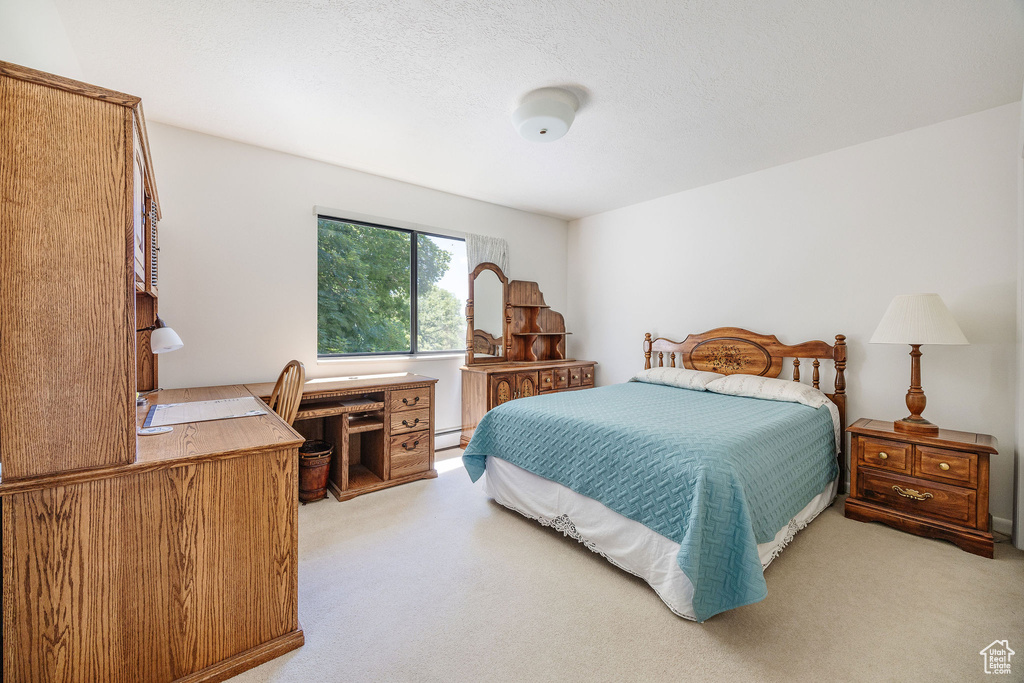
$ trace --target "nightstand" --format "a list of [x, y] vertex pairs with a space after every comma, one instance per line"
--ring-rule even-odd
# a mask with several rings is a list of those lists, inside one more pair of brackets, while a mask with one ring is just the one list
[[966, 551], [989, 558], [993, 558], [993, 539], [989, 526], [989, 455], [997, 453], [995, 438], [989, 435], [939, 429], [938, 436], [924, 436], [895, 431], [892, 421], [861, 419], [845, 430], [851, 434], [850, 493], [845, 505], [845, 517], [861, 521], [878, 521], [910, 533], [951, 541]]

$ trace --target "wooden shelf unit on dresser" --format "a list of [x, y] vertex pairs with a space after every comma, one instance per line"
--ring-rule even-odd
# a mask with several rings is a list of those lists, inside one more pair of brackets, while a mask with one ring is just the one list
[[[297, 610], [297, 471], [300, 436], [274, 414], [178, 425], [168, 434], [137, 438], [146, 411], [136, 407], [136, 390], [156, 387], [156, 369], [147, 332], [136, 332], [156, 321], [155, 223], [160, 214], [140, 98], [0, 61], [0, 216], [0, 268], [4, 285], [0, 289], [0, 439], [3, 570], [3, 681], [220, 681], [302, 645]], [[240, 386], [210, 389], [182, 389], [150, 394], [149, 401], [161, 403], [251, 396]]]
[[[434, 465], [434, 396], [437, 379], [413, 374], [402, 374], [307, 380], [299, 410], [293, 428], [308, 439], [321, 439], [334, 444], [335, 450], [331, 461], [328, 487], [340, 502], [359, 495], [421, 479], [438, 477]], [[251, 393], [266, 400], [273, 388], [273, 382], [245, 385]]]
[[[481, 263], [469, 275], [469, 298], [467, 302], [467, 342], [466, 365], [462, 367], [462, 429], [460, 443], [463, 448], [467, 446], [479, 422], [488, 411], [505, 402], [545, 393], [584, 389], [594, 387], [594, 361], [566, 359], [566, 332], [563, 316], [550, 308], [536, 282], [507, 279], [501, 269], [493, 263]], [[501, 284], [499, 308], [496, 312], [494, 296], [478, 299], [478, 278], [492, 272]], [[483, 331], [476, 327], [484, 318], [491, 327], [500, 318], [502, 335], [494, 335], [495, 330]], [[491, 314], [485, 316], [480, 314], [486, 310]]]
[[594, 387], [594, 361], [566, 360], [543, 362], [476, 365], [462, 367], [462, 432], [460, 440], [461, 447], [466, 447], [484, 414], [495, 407], [511, 400], [548, 393], [586, 389]]
[[989, 435], [940, 429], [935, 437], [896, 432], [891, 421], [860, 419], [846, 430], [851, 433], [851, 491], [845, 505], [845, 517], [862, 521], [878, 521], [910, 533], [951, 541], [966, 551], [989, 558], [993, 558], [993, 545], [988, 508], [989, 490], [989, 456], [997, 453], [995, 438]]

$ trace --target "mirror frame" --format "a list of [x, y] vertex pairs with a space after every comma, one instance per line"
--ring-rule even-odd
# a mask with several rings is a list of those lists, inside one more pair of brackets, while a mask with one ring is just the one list
[[[466, 364], [471, 365], [490, 364], [507, 362], [506, 354], [508, 347], [508, 321], [505, 314], [506, 304], [508, 300], [508, 279], [502, 271], [496, 264], [489, 262], [482, 262], [469, 274], [468, 295], [466, 307], [467, 329]], [[505, 350], [501, 356], [476, 358], [474, 354], [474, 314], [475, 280], [483, 271], [491, 271], [497, 276], [502, 285], [501, 309], [502, 313], [502, 341]]]

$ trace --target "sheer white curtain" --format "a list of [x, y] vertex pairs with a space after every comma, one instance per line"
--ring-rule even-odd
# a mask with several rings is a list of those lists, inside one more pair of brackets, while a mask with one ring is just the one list
[[507, 272], [508, 266], [508, 245], [505, 239], [472, 234], [466, 234], [466, 245], [468, 268], [470, 273], [479, 263], [490, 262], [498, 266], [503, 272]]

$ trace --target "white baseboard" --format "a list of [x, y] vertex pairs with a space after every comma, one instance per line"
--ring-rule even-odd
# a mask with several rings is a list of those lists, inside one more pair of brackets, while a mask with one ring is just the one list
[[1013, 525], [1012, 520], [993, 516], [991, 525], [992, 531], [1000, 533], [1008, 536], [1012, 536]]

